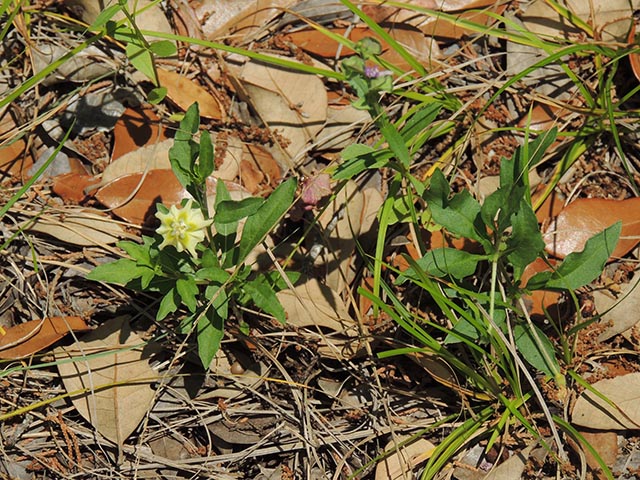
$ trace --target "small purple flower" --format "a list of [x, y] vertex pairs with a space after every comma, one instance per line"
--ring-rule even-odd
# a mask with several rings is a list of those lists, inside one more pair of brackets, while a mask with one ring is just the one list
[[372, 66], [365, 66], [364, 71], [365, 76], [368, 78], [373, 79], [378, 78], [382, 76], [388, 75], [392, 75], [392, 72], [388, 70], [380, 70], [378, 66], [374, 65]]

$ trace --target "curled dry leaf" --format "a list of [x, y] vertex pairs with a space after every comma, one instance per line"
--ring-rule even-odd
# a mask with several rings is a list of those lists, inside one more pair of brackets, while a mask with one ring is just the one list
[[591, 386], [611, 402], [613, 406], [589, 390], [585, 390], [576, 401], [572, 414], [572, 422], [577, 425], [592, 429], [603, 430], [635, 430], [640, 429], [640, 373], [636, 372], [609, 379], [600, 380]]
[[47, 212], [35, 218], [24, 221], [21, 226], [27, 231], [47, 234], [64, 242], [80, 246], [92, 246], [108, 244], [112, 244], [132, 235], [127, 234], [123, 226], [101, 211], [77, 207], [67, 207], [55, 213]]
[[[597, 40], [621, 42], [625, 40], [631, 26], [634, 10], [640, 8], [640, 0], [594, 0], [587, 2], [580, 0], [566, 0], [563, 6], [575, 17], [594, 27], [594, 36]], [[520, 15], [524, 27], [531, 32], [544, 36], [571, 38], [571, 36], [583, 33], [579, 28], [572, 24], [570, 20], [564, 17], [544, 0], [537, 0], [529, 3]]]
[[[427, 35], [450, 40], [458, 40], [471, 32], [463, 28], [456, 23], [451, 23], [443, 19], [423, 14], [407, 9], [392, 8], [379, 5], [365, 5], [362, 10], [379, 23], [387, 22], [408, 25], [418, 28]], [[403, 0], [403, 3], [409, 3], [415, 6], [454, 14], [457, 18], [480, 24], [488, 24], [494, 21], [493, 17], [483, 12], [487, 10], [498, 15], [503, 12], [508, 2], [497, 2], [493, 0]]]
[[429, 459], [435, 449], [435, 445], [426, 439], [420, 438], [402, 446], [397, 445], [410, 439], [410, 436], [397, 438], [386, 445], [385, 452], [396, 452], [381, 460], [376, 467], [375, 480], [398, 480], [406, 478], [414, 478], [412, 473], [417, 466]]
[[194, 8], [196, 14], [202, 25], [202, 29], [205, 37], [212, 40], [224, 36], [240, 36], [246, 41], [248, 35], [263, 30], [266, 24], [274, 17], [298, 1], [296, 0], [210, 0], [205, 2], [197, 2]]
[[154, 145], [167, 139], [167, 129], [161, 124], [160, 120], [151, 107], [147, 105], [135, 109], [127, 108], [124, 113], [116, 122], [113, 133], [114, 141], [114, 146], [111, 159], [115, 160], [128, 153], [148, 145]]
[[344, 105], [340, 104], [334, 105], [330, 103], [327, 112], [327, 121], [314, 143], [315, 149], [330, 150], [337, 150], [342, 149], [351, 144], [358, 131], [367, 123], [372, 120], [368, 111], [354, 108], [351, 104]]
[[282, 178], [282, 173], [280, 167], [269, 151], [257, 145], [247, 144], [242, 144], [242, 158], [240, 163], [239, 174], [240, 182], [251, 194], [264, 194], [276, 187], [280, 182]]
[[[560, 318], [559, 303], [562, 296], [561, 292], [556, 291], [534, 290], [531, 295], [524, 295], [524, 301], [528, 308], [530, 316], [535, 319], [543, 320], [546, 316], [545, 310], [551, 317], [556, 319]], [[522, 285], [526, 285], [527, 281], [536, 274], [545, 271], [550, 271], [551, 269], [543, 259], [538, 258], [524, 268], [521, 280]], [[553, 265], [557, 262], [550, 260], [551, 265]]]
[[103, 186], [123, 176], [135, 173], [141, 173], [159, 169], [171, 169], [169, 158], [169, 150], [173, 145], [173, 140], [167, 139], [157, 143], [152, 143], [124, 154], [107, 165], [102, 174], [100, 185]]
[[[404, 47], [419, 61], [425, 66], [430, 67], [432, 59], [441, 57], [441, 53], [436, 43], [430, 38], [426, 37], [420, 30], [405, 26], [399, 27], [397, 23], [386, 29], [390, 36]], [[341, 45], [316, 29], [306, 29], [286, 34], [287, 40], [309, 53], [325, 58], [343, 57], [354, 54], [354, 51]], [[380, 42], [382, 49], [381, 57], [400, 68], [404, 70], [409, 70], [410, 66], [395, 49], [391, 48], [378, 34], [366, 27], [359, 27], [351, 29], [335, 28], [330, 31], [337, 35], [345, 37], [355, 42], [359, 41], [366, 37], [374, 37]]]
[[65, 201], [65, 203], [70, 203], [79, 204], [86, 196], [86, 190], [100, 182], [100, 179], [88, 174], [74, 173], [68, 173], [54, 177], [52, 186], [51, 188], [53, 192]]
[[355, 276], [354, 261], [354, 255], [356, 240], [371, 229], [376, 219], [377, 214], [383, 202], [383, 198], [379, 191], [373, 188], [361, 189], [353, 181], [349, 181], [343, 189], [336, 194], [335, 198], [328, 208], [323, 211], [319, 218], [318, 223], [324, 230], [322, 237], [326, 242], [324, 252], [316, 258], [314, 265], [326, 269], [326, 284], [338, 293], [342, 293], [346, 286], [350, 284]]
[[[637, 80], [640, 81], [640, 55], [637, 51], [629, 54], [629, 61], [633, 72]], [[634, 22], [630, 31], [629, 32], [628, 40], [631, 45], [635, 45], [637, 46], [640, 42], [640, 35], [637, 35], [637, 22], [638, 21]]]
[[530, 445], [523, 449], [522, 451], [515, 453], [506, 460], [491, 470], [482, 480], [509, 480], [522, 478], [526, 466], [530, 459], [530, 455], [536, 445]]
[[[89, 81], [116, 71], [118, 67], [112, 59], [112, 55], [107, 54], [95, 45], [90, 45], [77, 53], [44, 79], [41, 84], [48, 86], [63, 82], [74, 82], [81, 83]], [[34, 73], [38, 73], [68, 53], [72, 47], [68, 45], [58, 45], [47, 41], [38, 43], [31, 51], [33, 62]]]
[[[95, 195], [96, 199], [109, 208], [118, 216], [135, 225], [142, 225], [155, 214], [155, 203], [162, 203], [168, 206], [181, 203], [184, 198], [192, 198], [179, 181], [171, 169], [156, 169], [143, 173], [133, 173], [119, 177], [99, 189]], [[251, 196], [248, 192], [239, 185], [231, 182], [225, 182], [232, 199], [237, 200]], [[207, 192], [208, 208], [212, 213], [215, 197], [217, 179], [211, 175], [207, 180]]]
[[91, 329], [82, 318], [73, 316], [67, 316], [65, 317], [50, 317], [40, 320], [32, 320], [19, 324], [7, 329], [5, 335], [0, 336], [0, 359], [9, 360], [24, 358], [41, 351], [52, 345], [70, 332], [83, 332]]
[[638, 323], [638, 312], [640, 312], [640, 275], [636, 274], [631, 278], [629, 283], [623, 286], [620, 297], [616, 299], [610, 294], [600, 291], [593, 291], [594, 303], [597, 311], [601, 316], [600, 323], [607, 326], [598, 337], [598, 342], [603, 342], [618, 334], [626, 332]]
[[315, 279], [310, 279], [293, 290], [287, 289], [278, 292], [277, 296], [287, 315], [287, 324], [299, 328], [305, 328], [308, 336], [319, 342], [319, 353], [329, 358], [342, 359], [352, 358], [361, 348], [358, 325], [350, 316], [346, 305], [337, 293], [330, 288], [321, 284]]
[[582, 198], [574, 201], [565, 207], [547, 229], [544, 235], [547, 252], [559, 258], [563, 258], [573, 252], [582, 251], [587, 240], [617, 222], [622, 221], [622, 229], [619, 241], [610, 258], [622, 257], [634, 248], [640, 240], [640, 196], [620, 201], [616, 200], [596, 198]]
[[16, 138], [16, 134], [17, 126], [9, 110], [0, 113], [0, 180], [5, 176], [13, 175], [18, 176], [22, 175], [26, 177], [26, 173], [34, 162], [33, 158], [27, 149], [26, 141], [22, 138]]
[[148, 360], [149, 356], [154, 353], [156, 347], [146, 342], [133, 332], [126, 317], [117, 317], [102, 325], [74, 345], [55, 350], [58, 369], [64, 385], [76, 409], [100, 434], [118, 445], [122, 445], [127, 438], [135, 429], [151, 407], [155, 393], [151, 386], [158, 376], [150, 366]]
[[317, 76], [300, 72], [296, 72], [256, 61], [250, 61], [237, 70], [237, 76], [231, 78], [236, 90], [243, 99], [252, 106], [264, 124], [290, 142], [288, 146], [278, 149], [273, 149], [273, 155], [281, 164], [284, 169], [292, 167], [292, 161], [300, 157], [308, 141], [314, 139], [327, 120], [327, 93], [323, 83]]
[[185, 111], [196, 101], [199, 105], [199, 112], [202, 117], [218, 120], [226, 120], [226, 113], [224, 107], [217, 97], [193, 81], [175, 72], [158, 68], [157, 73], [161, 86], [167, 87], [167, 96], [179, 107]]
[[110, 182], [98, 190], [95, 195], [96, 199], [109, 208], [118, 216], [131, 223], [138, 225], [143, 225], [147, 219], [155, 213], [155, 203], [161, 203], [168, 205], [178, 204], [185, 198], [190, 197], [171, 169], [156, 169], [143, 173], [134, 173], [121, 176]]
[[[173, 31], [162, 9], [158, 3], [152, 0], [128, 0], [127, 5], [130, 13], [136, 17], [136, 25], [140, 30], [153, 31], [172, 34]], [[108, 2], [89, 0], [64, 0], [64, 3], [87, 24], [91, 25], [103, 11]], [[116, 21], [125, 19], [125, 15], [119, 11], [114, 16], [112, 20]], [[144, 10], [144, 14], [136, 14], [139, 10]]]

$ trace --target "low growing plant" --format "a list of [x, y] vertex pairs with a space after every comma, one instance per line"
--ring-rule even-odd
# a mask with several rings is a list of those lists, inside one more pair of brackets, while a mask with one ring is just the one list
[[285, 313], [274, 292], [286, 286], [279, 274], [269, 272], [257, 274], [247, 262], [248, 256], [265, 238], [293, 203], [296, 187], [295, 178], [287, 180], [277, 187], [267, 199], [251, 197], [240, 200], [232, 200], [224, 182], [218, 180], [212, 212], [208, 208], [207, 178], [214, 172], [214, 149], [208, 132], [201, 132], [199, 143], [194, 139], [199, 127], [199, 109], [195, 104], [188, 109], [175, 136], [175, 142], [169, 153], [172, 169], [191, 197], [182, 201], [181, 205], [166, 206], [158, 202], [156, 217], [161, 221], [154, 236], [142, 236], [142, 243], [123, 241], [117, 244], [130, 256], [97, 267], [88, 275], [89, 279], [122, 285], [135, 290], [157, 293], [162, 297], [155, 318], [162, 320], [182, 307], [188, 312], [181, 324], [182, 333], [196, 332], [199, 355], [205, 369], [209, 365], [219, 346], [224, 333], [224, 326], [235, 306], [253, 306], [284, 323]]
[[[413, 159], [423, 146], [447, 129], [447, 122], [437, 120], [446, 105], [443, 97], [422, 105], [396, 122], [391, 121], [380, 102], [382, 94], [394, 94], [391, 73], [369, 65], [380, 52], [376, 42], [369, 39], [358, 43], [355, 50], [360, 54], [342, 62], [344, 77], [359, 97], [355, 105], [370, 112], [383, 138], [376, 146], [354, 144], [344, 150], [342, 163], [332, 172], [335, 179], [346, 180], [370, 169], [389, 168], [393, 173], [386, 198], [378, 217], [380, 225], [375, 256], [371, 268], [374, 274], [373, 293], [361, 288], [360, 294], [369, 298], [376, 309], [383, 311], [416, 339], [418, 346], [383, 352], [382, 357], [419, 352], [435, 355], [455, 371], [458, 377], [467, 381], [454, 386], [462, 395], [482, 402], [498, 400], [504, 411], [483, 407], [437, 447], [426, 466], [422, 478], [432, 478], [467, 441], [477, 435], [490, 417], [498, 413], [499, 419], [490, 430], [489, 448], [514, 418], [534, 436], [547, 445], [531, 418], [522, 413], [532, 401], [541, 407], [557, 444], [559, 459], [566, 459], [556, 427], [565, 428], [566, 422], [552, 414], [538, 385], [538, 375], [553, 379], [558, 389], [563, 390], [566, 384], [565, 375], [573, 359], [571, 338], [581, 327], [574, 327], [568, 332], [555, 323], [555, 344], [548, 334], [530, 320], [521, 301], [524, 294], [537, 290], [561, 290], [571, 292], [597, 279], [616, 244], [622, 228], [618, 222], [589, 240], [583, 251], [571, 254], [560, 264], [534, 276], [522, 285], [524, 269], [538, 258], [546, 259], [545, 246], [531, 202], [528, 170], [539, 163], [558, 135], [555, 129], [540, 133], [532, 142], [526, 134], [524, 143], [510, 159], [502, 159], [499, 188], [480, 204], [466, 189], [454, 194], [443, 172], [436, 168], [425, 183], [412, 174]], [[398, 275], [397, 284], [410, 283], [426, 292], [447, 321], [446, 326], [415, 316], [382, 277], [383, 254], [388, 226], [400, 222], [412, 222], [417, 232], [426, 227], [445, 230], [449, 235], [466, 239], [478, 246], [477, 253], [447, 247], [423, 250], [423, 257], [415, 261], [406, 256], [410, 269]], [[477, 279], [482, 267], [488, 272], [488, 282]]]

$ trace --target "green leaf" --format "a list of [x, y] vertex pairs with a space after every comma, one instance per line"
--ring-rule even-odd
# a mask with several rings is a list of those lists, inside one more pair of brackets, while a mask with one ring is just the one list
[[166, 87], [156, 87], [150, 91], [147, 97], [147, 101], [151, 104], [156, 105], [163, 101], [167, 95], [168, 91]]
[[219, 347], [224, 334], [224, 324], [228, 317], [229, 299], [225, 290], [218, 285], [210, 284], [205, 291], [205, 296], [211, 303], [207, 307], [202, 314], [198, 316], [197, 330], [198, 352], [204, 367], [208, 368]]
[[481, 242], [485, 246], [488, 237], [480, 215], [481, 207], [466, 189], [449, 199], [449, 185], [441, 171], [437, 169], [431, 177], [430, 187], [424, 193], [426, 199], [434, 221], [447, 229], [451, 233]]
[[362, 58], [367, 59], [373, 56], [382, 54], [382, 47], [379, 41], [372, 37], [364, 37], [356, 43], [356, 50]]
[[159, 57], [167, 57], [175, 55], [177, 53], [177, 49], [173, 41], [165, 40], [161, 40], [154, 42], [150, 43], [149, 48], [151, 52]]
[[219, 260], [215, 252], [211, 249], [205, 249], [202, 256], [201, 263], [201, 268], [219, 268], [220, 264]]
[[105, 25], [108, 21], [112, 19], [115, 14], [121, 10], [121, 5], [112, 5], [107, 7], [103, 10], [98, 15], [94, 21], [89, 28], [91, 30], [96, 30], [100, 28]]
[[520, 204], [520, 210], [511, 216], [511, 222], [512, 229], [511, 234], [507, 241], [507, 258], [514, 269], [514, 277], [516, 282], [518, 282], [526, 266], [532, 262], [544, 252], [545, 245], [540, 232], [537, 219], [530, 205], [523, 199]]
[[272, 288], [265, 283], [254, 280], [243, 284], [242, 289], [248, 294], [255, 305], [260, 309], [276, 318], [282, 324], [286, 323], [286, 316], [285, 311]]
[[193, 278], [183, 279], [181, 278], [176, 281], [176, 290], [182, 300], [182, 303], [187, 306], [190, 312], [195, 312], [197, 307], [197, 298], [199, 291], [197, 284]]
[[231, 267], [235, 265], [234, 257], [237, 258], [237, 248], [234, 248], [237, 236], [238, 222], [224, 223], [216, 221], [216, 216], [221, 204], [226, 201], [231, 201], [231, 197], [223, 181], [217, 182], [214, 210], [214, 223], [216, 234], [213, 239], [214, 244], [222, 253], [220, 261], [226, 267]]
[[401, 129], [400, 134], [405, 142], [410, 142], [423, 131], [423, 130], [431, 125], [437, 117], [442, 108], [442, 104], [435, 102], [421, 107], [408, 119]]
[[196, 280], [205, 280], [213, 282], [219, 285], [223, 284], [229, 279], [230, 275], [227, 271], [223, 269], [216, 265], [202, 268], [196, 272], [195, 277]]
[[126, 45], [125, 52], [131, 63], [135, 68], [144, 74], [149, 78], [155, 81], [156, 78], [155, 73], [152, 54], [144, 45], [136, 42], [131, 42]]
[[175, 135], [174, 145], [169, 149], [169, 157], [171, 166], [174, 173], [182, 185], [189, 191], [196, 183], [196, 179], [193, 172], [193, 167], [198, 156], [199, 152], [199, 145], [192, 139], [199, 127], [199, 111], [198, 104], [194, 103], [188, 109], [185, 114]]
[[[215, 167], [214, 162], [214, 149], [209, 131], [202, 131], [200, 138], [200, 147], [199, 154], [198, 173], [201, 181], [206, 181], [206, 178], [211, 175]], [[220, 182], [224, 183], [221, 179]]]
[[569, 254], [562, 263], [550, 277], [543, 288], [552, 289], [562, 289], [575, 290], [591, 282], [601, 274], [608, 259], [614, 251], [620, 235], [622, 226], [622, 222], [618, 222], [589, 239], [586, 243], [583, 251]]
[[86, 278], [90, 280], [99, 281], [122, 285], [126, 285], [134, 279], [144, 275], [149, 268], [142, 266], [138, 266], [136, 262], [130, 259], [119, 259], [113, 262], [100, 265], [87, 274]]
[[[541, 162], [548, 149], [553, 143], [557, 137], [557, 128], [554, 127], [548, 131], [540, 134], [536, 139], [517, 148], [513, 156], [511, 161], [503, 161], [501, 167], [500, 176], [501, 186], [520, 184], [529, 187], [529, 169]], [[528, 195], [530, 190], [527, 188]]]
[[278, 186], [259, 209], [251, 216], [246, 220], [239, 245], [238, 262], [243, 262], [247, 256], [265, 237], [271, 229], [273, 229], [280, 219], [292, 205], [296, 189], [296, 180], [291, 178]]
[[553, 345], [546, 335], [538, 328], [531, 324], [518, 324], [513, 329], [514, 338], [515, 344], [519, 352], [528, 363], [538, 370], [554, 378], [561, 371], [555, 355], [555, 351]]
[[[416, 261], [417, 266], [427, 273], [436, 277], [450, 276], [457, 279], [461, 279], [471, 275], [475, 272], [478, 262], [487, 258], [482, 255], [473, 254], [465, 251], [446, 247], [429, 250], [424, 256]], [[406, 280], [408, 278], [420, 278], [416, 274], [414, 267], [410, 267], [398, 277], [398, 282]]]
[[270, 285], [273, 290], [278, 291], [283, 289], [288, 288], [289, 284], [295, 285], [299, 279], [302, 275], [302, 272], [292, 271], [285, 271], [284, 273], [288, 280], [288, 284], [283, 277], [280, 272], [274, 270], [267, 272], [261, 273], [259, 277], [258, 276], [256, 280]]
[[224, 324], [227, 317], [220, 314], [217, 309], [210, 307], [198, 318], [197, 329], [198, 354], [204, 368], [208, 369], [220, 346], [224, 333]]
[[254, 197], [250, 197], [238, 201], [230, 200], [226, 200], [219, 203], [215, 213], [214, 220], [217, 224], [234, 224], [244, 218], [255, 214], [258, 210], [265, 202], [262, 198]]
[[179, 296], [175, 288], [171, 288], [164, 296], [161, 301], [159, 307], [156, 317], [158, 321], [162, 320], [168, 315], [176, 311], [180, 302]]
[[366, 145], [358, 144], [352, 144], [345, 148], [342, 153], [343, 162], [338, 166], [332, 177], [336, 180], [344, 180], [349, 179], [368, 169], [375, 169], [383, 167], [393, 155], [389, 149], [375, 149]]
[[139, 264], [151, 266], [151, 261], [149, 249], [149, 245], [145, 243], [146, 244], [141, 244], [136, 242], [126, 241], [121, 241], [117, 243], [117, 246], [121, 248]]

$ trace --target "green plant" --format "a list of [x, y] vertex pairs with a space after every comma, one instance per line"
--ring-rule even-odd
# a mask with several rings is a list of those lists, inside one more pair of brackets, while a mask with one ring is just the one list
[[[423, 347], [399, 349], [383, 353], [383, 357], [420, 351], [434, 354], [466, 379], [471, 389], [459, 388], [479, 400], [497, 399], [505, 409], [491, 431], [490, 446], [514, 418], [537, 438], [541, 437], [533, 422], [520, 411], [534, 398], [540, 405], [554, 434], [561, 459], [564, 455], [552, 415], [533, 376], [541, 373], [554, 380], [559, 389], [565, 389], [564, 365], [570, 365], [573, 355], [571, 338], [580, 329], [574, 328], [568, 335], [556, 324], [557, 349], [547, 333], [531, 321], [521, 303], [522, 295], [538, 289], [573, 291], [597, 278], [614, 248], [622, 225], [615, 224], [588, 241], [583, 251], [572, 254], [552, 270], [535, 275], [523, 286], [520, 281], [525, 268], [537, 258], [545, 258], [544, 244], [531, 202], [528, 171], [540, 162], [557, 137], [556, 129], [541, 133], [531, 142], [526, 131], [524, 145], [517, 149], [512, 158], [501, 160], [500, 187], [481, 204], [465, 190], [452, 195], [450, 185], [440, 169], [435, 169], [427, 185], [411, 174], [412, 159], [426, 143], [448, 127], [448, 122], [436, 121], [446, 104], [444, 100], [424, 104], [397, 122], [391, 121], [380, 103], [380, 93], [393, 93], [391, 74], [369, 64], [380, 52], [376, 41], [366, 40], [355, 45], [359, 55], [344, 61], [341, 66], [346, 79], [358, 95], [355, 106], [369, 110], [383, 138], [377, 146], [351, 145], [343, 151], [343, 162], [333, 173], [335, 179], [349, 179], [368, 169], [388, 168], [395, 172], [389, 185], [389, 192], [379, 215], [380, 226], [373, 266], [374, 292], [360, 291], [415, 338]], [[384, 283], [381, 275], [382, 257], [388, 226], [398, 222], [411, 222], [417, 228], [442, 228], [451, 235], [467, 239], [479, 246], [479, 253], [444, 247], [423, 251], [423, 257], [416, 261], [406, 258], [411, 267], [399, 275], [397, 284], [410, 282], [427, 292], [447, 320], [447, 327], [418, 318], [408, 310], [392, 288]], [[477, 435], [488, 416], [486, 408], [482, 414], [470, 419], [450, 436], [458, 441], [440, 444], [427, 465], [423, 478], [431, 478], [465, 441]], [[490, 279], [487, 286], [474, 288], [471, 281], [481, 265], [487, 265]], [[392, 305], [381, 301], [381, 289]], [[418, 204], [425, 212], [417, 212]]]
[[[546, 272], [536, 274], [525, 285], [521, 285], [522, 274], [526, 266], [539, 257], [545, 258], [544, 243], [532, 208], [528, 182], [528, 171], [541, 157], [557, 137], [554, 129], [519, 147], [512, 158], [501, 160], [500, 187], [480, 204], [466, 189], [452, 196], [449, 184], [440, 170], [436, 170], [423, 195], [433, 222], [454, 236], [466, 238], [478, 245], [482, 254], [446, 247], [425, 251], [423, 257], [415, 261], [406, 257], [411, 267], [399, 275], [397, 283], [411, 282], [428, 293], [448, 321], [447, 327], [417, 318], [404, 307], [389, 287], [384, 288], [394, 304], [392, 309], [385, 305], [385, 311], [424, 346], [422, 350], [435, 354], [458, 372], [475, 391], [498, 400], [505, 409], [499, 422], [494, 424], [489, 444], [493, 444], [513, 416], [537, 438], [542, 438], [532, 422], [520, 411], [534, 397], [544, 412], [557, 443], [560, 459], [565, 457], [555, 426], [555, 421], [533, 376], [541, 373], [555, 381], [556, 388], [563, 390], [566, 384], [562, 363], [571, 364], [573, 351], [568, 335], [556, 324], [558, 350], [543, 330], [534, 324], [520, 305], [522, 294], [538, 289], [573, 291], [597, 278], [615, 247], [621, 230], [619, 222], [591, 238], [582, 252], [569, 254], [562, 263]], [[444, 443], [437, 448], [427, 466], [424, 478], [431, 478], [455, 452], [449, 443]], [[470, 280], [481, 264], [488, 265], [490, 282], [487, 287], [474, 291]], [[481, 429], [483, 423], [476, 418], [467, 420], [464, 431], [454, 430], [455, 438], [468, 439]], [[407, 353], [406, 349], [387, 352], [383, 356]], [[463, 363], [455, 353], [464, 350]], [[362, 289], [361, 294], [373, 297]]]
[[170, 151], [172, 170], [193, 199], [183, 200], [181, 207], [158, 204], [156, 216], [162, 222], [153, 237], [143, 235], [142, 244], [124, 240], [118, 244], [129, 256], [97, 267], [88, 275], [89, 279], [119, 284], [135, 290], [159, 293], [162, 297], [156, 316], [159, 321], [184, 306], [189, 313], [181, 323], [182, 333], [196, 331], [199, 356], [206, 368], [217, 351], [224, 332], [224, 326], [235, 305], [252, 305], [284, 323], [285, 313], [274, 292], [285, 286], [285, 281], [275, 272], [255, 273], [247, 263], [247, 257], [275, 226], [293, 203], [297, 182], [292, 178], [279, 185], [267, 199], [251, 197], [233, 201], [223, 181], [218, 181], [213, 204], [213, 212], [209, 212], [208, 204], [207, 179], [214, 170], [214, 150], [208, 132], [200, 132], [200, 143], [194, 139], [199, 127], [198, 107], [195, 103], [187, 111], [176, 134], [174, 145]]

